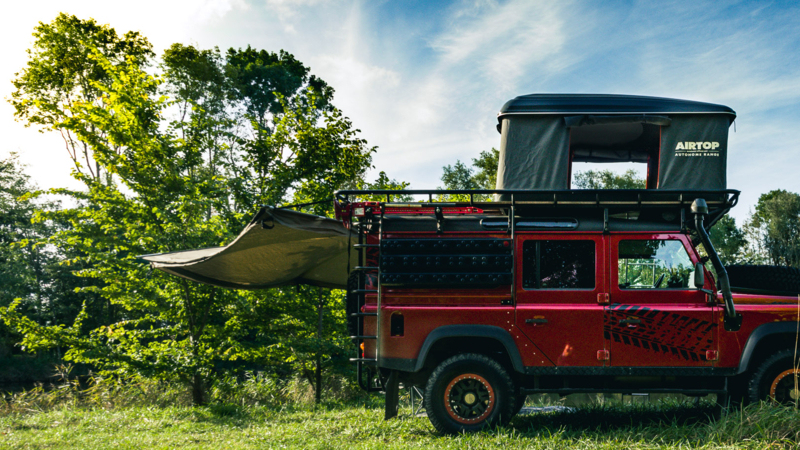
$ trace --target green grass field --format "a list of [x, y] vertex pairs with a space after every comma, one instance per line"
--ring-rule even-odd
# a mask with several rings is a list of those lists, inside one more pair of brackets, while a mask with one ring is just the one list
[[510, 426], [476, 434], [447, 437], [437, 436], [425, 417], [411, 417], [406, 407], [398, 419], [383, 421], [379, 405], [364, 406], [274, 407], [216, 405], [207, 407], [130, 407], [108, 410], [100, 408], [60, 407], [47, 411], [13, 411], [0, 416], [0, 449], [28, 449], [181, 448], [238, 449], [261, 448], [429, 448], [456, 449], [504, 448], [559, 449], [742, 448], [755, 449], [778, 448], [798, 448], [800, 444], [800, 412], [792, 409], [758, 405], [728, 414], [718, 421], [711, 418], [715, 409], [707, 404], [699, 406], [667, 402], [660, 404], [601, 406], [581, 408], [573, 412], [558, 412], [515, 417]]

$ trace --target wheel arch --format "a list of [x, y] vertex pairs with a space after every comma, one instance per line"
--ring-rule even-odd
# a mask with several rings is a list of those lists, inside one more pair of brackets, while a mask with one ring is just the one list
[[521, 356], [512, 336], [505, 330], [497, 326], [485, 325], [448, 325], [436, 328], [427, 336], [420, 350], [416, 363], [414, 371], [417, 372], [430, 365], [429, 359], [436, 354], [445, 353], [452, 355], [460, 353], [479, 353], [483, 350], [497, 350], [502, 351], [507, 360], [501, 362], [506, 362], [515, 372], [524, 373], [524, 366]]
[[741, 374], [746, 372], [754, 367], [760, 362], [767, 358], [776, 351], [786, 348], [791, 348], [797, 338], [798, 325], [797, 322], [778, 322], [764, 324], [758, 327], [751, 333], [746, 342], [741, 356], [737, 374]]

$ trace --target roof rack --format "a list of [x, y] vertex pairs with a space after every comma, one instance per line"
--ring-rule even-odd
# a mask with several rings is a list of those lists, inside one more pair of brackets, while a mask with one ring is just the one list
[[[342, 202], [363, 201], [368, 197], [384, 198], [378, 202], [394, 205], [424, 205], [434, 203], [441, 206], [455, 206], [498, 207], [507, 206], [603, 208], [613, 208], [638, 209], [654, 207], [659, 208], [668, 208], [673, 207], [688, 208], [695, 199], [704, 198], [711, 209], [723, 209], [728, 210], [737, 204], [740, 191], [731, 189], [719, 190], [644, 190], [640, 189], [620, 190], [590, 190], [586, 189], [560, 190], [505, 190], [501, 189], [485, 190], [435, 190], [340, 190], [335, 193], [335, 198]], [[400, 200], [393, 202], [391, 198], [400, 199], [410, 196], [428, 196], [427, 201], [412, 201]], [[484, 198], [492, 195], [501, 196], [510, 200], [489, 201]], [[446, 197], [464, 196], [465, 200], [451, 200]]]

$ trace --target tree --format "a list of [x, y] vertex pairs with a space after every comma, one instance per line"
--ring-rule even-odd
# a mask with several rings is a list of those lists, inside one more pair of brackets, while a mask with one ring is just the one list
[[[47, 237], [64, 228], [64, 223], [36, 220], [38, 211], [57, 211], [60, 207], [59, 201], [41, 200], [34, 202], [33, 198], [36, 194], [36, 187], [32, 184], [13, 153], [8, 159], [0, 160], [0, 307], [5, 307], [18, 300], [18, 309], [32, 318], [38, 325], [59, 324], [73, 321], [83, 305], [94, 314], [94, 320], [102, 322], [108, 319], [105, 303], [92, 294], [76, 293], [75, 289], [85, 285], [84, 281], [71, 275], [69, 268], [60, 264], [66, 255], [47, 243]], [[23, 337], [0, 324], [0, 356], [11, 353], [13, 345], [20, 341]]]
[[[164, 75], [149, 75], [137, 49], [150, 46], [142, 37], [134, 52], [109, 58], [100, 47], [89, 53], [88, 60], [96, 62], [103, 76], [91, 79], [92, 95], [63, 102], [41, 94], [53, 89], [25, 90], [26, 99], [53, 113], [47, 127], [66, 134], [90, 153], [102, 178], [75, 170], [74, 175], [86, 185], [83, 191], [54, 190], [77, 200], [79, 207], [40, 214], [42, 220], [68, 221], [69, 227], [54, 234], [49, 242], [74, 255], [64, 263], [81, 268], [75, 274], [93, 282], [81, 290], [99, 294], [120, 309], [114, 322], [85, 331], [90, 311], [84, 310], [72, 324], [41, 326], [22, 313], [19, 302], [0, 312], [4, 321], [22, 332], [27, 348], [46, 348], [58, 344], [70, 347], [66, 359], [91, 364], [110, 374], [134, 374], [184, 382], [191, 390], [195, 404], [205, 403], [207, 388], [221, 368], [238, 364], [282, 362], [302, 369], [308, 359], [319, 361], [336, 352], [316, 336], [320, 315], [337, 301], [337, 294], [288, 289], [247, 292], [220, 290], [149, 270], [135, 255], [222, 245], [229, 242], [258, 204], [330, 198], [333, 191], [362, 177], [374, 153], [345, 116], [331, 104], [333, 91], [288, 53], [230, 50], [224, 59], [217, 50], [203, 50], [177, 44], [168, 49], [159, 63]], [[42, 53], [33, 52], [28, 67], [61, 62], [38, 61]], [[54, 83], [26, 74], [22, 85]], [[332, 205], [317, 204], [305, 209], [320, 214], [328, 213]], [[82, 27], [94, 22], [77, 20]], [[33, 48], [47, 46], [37, 40]]]
[[628, 170], [622, 174], [618, 174], [610, 170], [590, 170], [582, 172], [575, 173], [574, 188], [579, 189], [646, 189], [646, 180], [639, 177], [634, 170]]
[[745, 232], [736, 226], [735, 218], [725, 215], [712, 227], [709, 233], [710, 239], [721, 260], [724, 265], [739, 264], [746, 261], [745, 251], [747, 246], [747, 241]]
[[[441, 180], [445, 186], [438, 189], [458, 190], [495, 189], [499, 155], [499, 151], [493, 148], [489, 151], [484, 151], [480, 153], [479, 157], [472, 159], [473, 167], [468, 167], [458, 159], [453, 166], [448, 165], [443, 167], [443, 173]], [[456, 201], [464, 201], [468, 200], [468, 196], [464, 195], [451, 195], [447, 196], [440, 196], [441, 200]], [[476, 195], [473, 199], [484, 201], [491, 201], [492, 195]]]
[[444, 189], [461, 190], [484, 189], [495, 189], [499, 154], [499, 151], [493, 148], [489, 151], [484, 151], [480, 153], [479, 157], [472, 159], [473, 167], [468, 167], [458, 159], [453, 166], [448, 165], [443, 167], [443, 174], [440, 179], [444, 184]]
[[472, 161], [475, 168], [475, 172], [473, 176], [473, 181], [482, 189], [496, 189], [496, 184], [499, 156], [499, 150], [492, 148], [491, 150], [481, 152], [478, 158], [474, 158]]
[[774, 265], [783, 265], [793, 267], [800, 267], [800, 195], [783, 190], [774, 190], [761, 195], [750, 220], [746, 225], [749, 234], [753, 235], [760, 245], [753, 249], [756, 255], [762, 255], [764, 259]]
[[40, 23], [34, 30], [34, 45], [28, 52], [29, 58], [26, 67], [17, 73], [13, 83], [15, 88], [10, 101], [15, 109], [15, 118], [28, 126], [37, 126], [42, 131], [55, 131], [61, 134], [75, 170], [85, 176], [100, 180], [104, 176], [93, 157], [92, 150], [87, 144], [76, 139], [70, 130], [62, 125], [73, 114], [73, 105], [81, 103], [91, 104], [100, 100], [101, 92], [98, 83], [107, 84], [111, 78], [103, 64], [98, 61], [95, 54], [116, 64], [144, 67], [153, 55], [151, 44], [137, 32], [129, 32], [120, 37], [109, 25], [98, 25], [94, 19], [84, 20], [61, 12], [51, 24]]

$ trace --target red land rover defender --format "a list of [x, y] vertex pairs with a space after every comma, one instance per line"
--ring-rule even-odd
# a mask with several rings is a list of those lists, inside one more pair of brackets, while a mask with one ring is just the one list
[[[725, 163], [728, 127], [736, 116], [725, 106], [675, 100], [624, 96], [533, 95], [511, 100], [501, 110], [498, 127], [502, 134], [497, 191], [342, 191], [337, 194], [337, 217], [360, 239], [355, 246], [361, 259], [351, 274], [348, 305], [362, 388], [387, 392], [387, 418], [396, 412], [397, 382], [421, 388], [427, 413], [436, 430], [447, 433], [476, 430], [485, 425], [506, 422], [518, 412], [528, 394], [668, 392], [697, 396], [712, 394], [753, 401], [770, 397], [785, 403], [797, 401], [795, 347], [798, 307], [796, 275], [790, 286], [771, 286], [747, 274], [758, 268], [734, 267], [746, 280], [730, 279], [706, 233], [737, 202], [739, 191], [725, 189]], [[639, 161], [648, 164], [647, 190], [569, 190], [571, 162]], [[382, 196], [382, 202], [359, 201], [368, 196]], [[404, 197], [423, 197], [419, 203], [395, 199]]]

